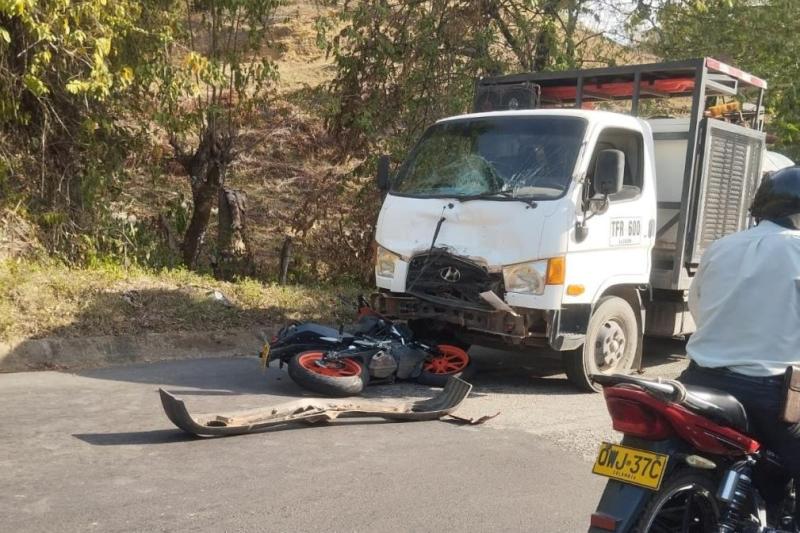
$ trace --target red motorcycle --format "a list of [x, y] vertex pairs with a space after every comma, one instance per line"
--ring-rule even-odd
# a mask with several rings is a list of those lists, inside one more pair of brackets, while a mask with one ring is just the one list
[[655, 380], [623, 375], [597, 376], [593, 379], [602, 386], [614, 429], [624, 435], [620, 444], [602, 443], [592, 472], [610, 478], [590, 523], [590, 533], [600, 532], [781, 533], [796, 533], [795, 493], [778, 457], [749, 435], [747, 414], [741, 403], [728, 393], [667, 380]]

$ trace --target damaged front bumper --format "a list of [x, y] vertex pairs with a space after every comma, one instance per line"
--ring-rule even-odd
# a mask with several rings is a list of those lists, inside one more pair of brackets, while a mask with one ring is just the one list
[[515, 313], [494, 309], [479, 309], [453, 306], [420, 298], [416, 296], [386, 292], [378, 292], [371, 295], [371, 304], [376, 311], [392, 319], [407, 320], [431, 320], [456, 326], [464, 330], [458, 334], [476, 343], [544, 347], [560, 351], [575, 349], [583, 344], [591, 310], [590, 305], [575, 305], [556, 310], [549, 310], [514, 308]]
[[473, 385], [452, 376], [441, 392], [432, 398], [415, 402], [393, 403], [358, 400], [340, 400], [304, 399], [267, 407], [226, 414], [191, 415], [183, 401], [163, 389], [159, 389], [163, 410], [171, 422], [184, 432], [197, 436], [220, 436], [245, 434], [297, 422], [311, 423], [328, 422], [341, 418], [381, 418], [397, 421], [423, 421], [440, 419], [455, 411], [471, 391]]

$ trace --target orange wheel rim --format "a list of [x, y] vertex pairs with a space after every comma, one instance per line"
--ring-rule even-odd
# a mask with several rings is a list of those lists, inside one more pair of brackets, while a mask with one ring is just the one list
[[327, 361], [324, 360], [324, 353], [319, 351], [302, 353], [298, 358], [299, 365], [309, 371], [318, 374], [330, 377], [349, 377], [358, 376], [362, 373], [362, 368], [360, 364], [354, 360], [349, 358]]
[[423, 368], [428, 373], [444, 375], [447, 374], [454, 374], [463, 371], [469, 363], [469, 357], [467, 352], [455, 346], [449, 345], [439, 345], [438, 348], [439, 353], [435, 356], [424, 363]]

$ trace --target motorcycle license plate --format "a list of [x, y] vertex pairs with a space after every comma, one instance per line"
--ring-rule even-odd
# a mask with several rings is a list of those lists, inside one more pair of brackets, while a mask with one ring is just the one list
[[669, 456], [610, 443], [603, 442], [594, 465], [592, 472], [624, 483], [635, 485], [654, 490], [659, 490], [663, 478]]

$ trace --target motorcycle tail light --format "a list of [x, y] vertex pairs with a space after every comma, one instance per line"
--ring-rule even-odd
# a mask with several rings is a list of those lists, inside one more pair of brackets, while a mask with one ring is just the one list
[[609, 515], [602, 513], [597, 512], [591, 515], [590, 524], [591, 527], [614, 532], [617, 530], [617, 526], [619, 521], [615, 518]]
[[626, 399], [610, 397], [606, 399], [607, 407], [612, 419], [614, 429], [624, 434], [649, 440], [663, 440], [673, 433], [672, 428], [667, 419], [644, 404]]

